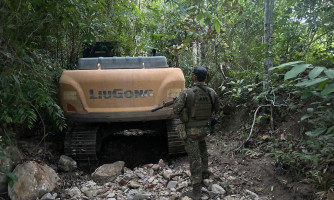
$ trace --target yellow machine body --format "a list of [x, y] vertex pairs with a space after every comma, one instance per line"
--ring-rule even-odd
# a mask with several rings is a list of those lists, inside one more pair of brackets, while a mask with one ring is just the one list
[[145, 68], [145, 62], [140, 68], [130, 69], [119, 69], [105, 68], [98, 69], [99, 62], [95, 69], [65, 70], [62, 75], [59, 81], [61, 106], [65, 113], [66, 118], [73, 121], [102, 122], [145, 121], [171, 119], [175, 117], [171, 108], [165, 108], [155, 112], [151, 112], [151, 109], [161, 105], [165, 102], [170, 101], [185, 89], [185, 83], [184, 76], [181, 69], [165, 67], [155, 68], [152, 66], [149, 68]]

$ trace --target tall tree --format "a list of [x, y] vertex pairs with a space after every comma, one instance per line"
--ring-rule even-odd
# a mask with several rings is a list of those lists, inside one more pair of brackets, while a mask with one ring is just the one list
[[272, 44], [273, 24], [273, 20], [274, 4], [274, 0], [265, 0], [265, 5], [264, 24], [264, 43], [266, 47], [265, 55], [264, 60], [264, 64], [263, 91], [268, 91], [269, 87], [270, 73], [268, 69], [273, 66], [272, 51]]

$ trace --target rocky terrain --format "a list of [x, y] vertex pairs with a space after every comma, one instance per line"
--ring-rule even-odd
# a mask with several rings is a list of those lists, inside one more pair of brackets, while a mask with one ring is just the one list
[[[187, 157], [185, 155], [172, 158], [161, 158], [153, 162], [136, 166], [131, 168], [127, 167], [127, 163], [121, 160], [115, 162], [105, 163], [96, 166], [89, 164], [77, 163], [69, 157], [61, 156], [45, 147], [37, 147], [33, 141], [23, 141], [18, 145], [23, 154], [23, 158], [13, 173], [17, 175], [18, 181], [9, 190], [2, 193], [1, 199], [107, 199], [111, 200], [134, 199], [158, 199], [162, 200], [173, 199], [190, 199], [186, 197], [181, 197], [183, 192], [191, 190], [190, 179], [190, 173], [188, 169]], [[288, 175], [277, 175], [274, 159], [264, 154], [259, 154], [255, 156], [247, 156], [243, 154], [236, 154], [225, 149], [234, 142], [228, 141], [223, 145], [216, 141], [221, 141], [220, 136], [210, 136], [207, 141], [209, 153], [209, 168], [213, 173], [209, 179], [204, 180], [202, 190], [202, 199], [233, 200], [251, 199], [264, 200], [275, 199], [279, 200], [302, 199], [314, 199], [312, 188], [305, 184], [295, 183]]]

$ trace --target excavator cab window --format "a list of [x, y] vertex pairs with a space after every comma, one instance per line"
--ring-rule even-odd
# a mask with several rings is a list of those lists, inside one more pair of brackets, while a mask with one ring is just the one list
[[111, 57], [116, 56], [115, 53], [115, 44], [114, 44], [110, 42], [97, 42], [93, 45], [90, 45], [86, 43], [83, 46], [83, 58], [98, 57]]

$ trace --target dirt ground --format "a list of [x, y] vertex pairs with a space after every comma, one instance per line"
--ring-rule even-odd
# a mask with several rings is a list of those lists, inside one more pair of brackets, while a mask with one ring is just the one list
[[[217, 178], [224, 177], [228, 174], [227, 182], [226, 183], [230, 189], [229, 193], [232, 194], [246, 193], [250, 194], [252, 192], [257, 195], [261, 199], [286, 200], [301, 199], [314, 199], [312, 187], [299, 183], [295, 183], [288, 174], [280, 174], [280, 170], [277, 168], [275, 160], [269, 156], [262, 153], [252, 157], [241, 153], [234, 153], [231, 151], [219, 151], [219, 139], [216, 135], [208, 138], [209, 165]], [[228, 144], [233, 144], [234, 141], [229, 141]]]
[[[227, 149], [236, 142], [234, 140], [222, 142], [221, 136], [218, 134], [208, 137], [207, 142], [209, 154], [209, 168], [214, 174], [211, 178], [224, 183], [224, 188], [227, 192], [227, 195], [240, 199], [251, 196], [255, 199], [266, 200], [291, 200], [314, 199], [312, 188], [305, 184], [293, 182], [290, 176], [286, 174], [281, 175], [277, 169], [275, 162], [272, 157], [262, 154], [255, 156], [250, 156], [243, 153], [235, 153]], [[114, 138], [113, 143], [119, 145], [113, 145], [114, 148], [110, 148], [107, 144], [104, 148], [106, 154], [101, 156], [102, 160], [97, 165], [113, 162], [121, 157], [128, 163], [127, 167], [131, 167], [141, 166], [146, 163], [157, 163], [161, 158], [170, 165], [176, 166], [188, 169], [188, 163], [186, 155], [179, 156], [171, 158], [166, 157], [166, 153], [161, 150], [162, 137], [150, 137], [143, 135], [130, 138], [127, 136]], [[45, 150], [44, 146], [37, 148], [31, 148], [38, 142], [38, 138], [29, 139], [19, 142], [20, 147], [25, 155], [25, 160], [37, 160], [56, 168], [57, 162], [61, 153], [56, 151], [51, 143], [45, 146], [52, 148]], [[91, 165], [87, 168], [84, 164], [79, 167], [89, 175], [96, 167]], [[118, 154], [115, 149], [123, 148], [122, 154]], [[73, 183], [78, 180], [66, 180]], [[114, 157], [107, 155], [119, 155]], [[154, 154], [149, 152], [160, 152]], [[135, 156], [132, 152], [136, 152]]]
[[[237, 119], [231, 118], [232, 123], [228, 126], [223, 124], [225, 128], [223, 132], [218, 129], [215, 134], [208, 137], [207, 142], [209, 157], [209, 168], [213, 173], [212, 179], [224, 183], [224, 188], [229, 196], [233, 197], [233, 199], [248, 199], [252, 195], [251, 199], [266, 200], [299, 200], [316, 199], [314, 190], [310, 185], [295, 181], [291, 175], [282, 172], [279, 165], [278, 166], [274, 159], [264, 152], [257, 152], [255, 150], [248, 153], [231, 150], [240, 145], [240, 138], [236, 137], [238, 130], [245, 128], [235, 119], [244, 120], [244, 114], [235, 117]], [[120, 160], [125, 161], [126, 167], [131, 168], [142, 166], [151, 163], [157, 163], [161, 158], [169, 165], [176, 166], [188, 169], [187, 155], [183, 155], [169, 158], [167, 155], [166, 137], [162, 135], [148, 135], [144, 134], [139, 136], [127, 136], [117, 135], [104, 142], [99, 162], [95, 164], [85, 165], [79, 163], [79, 168], [88, 176], [99, 166], [106, 163], [111, 163]], [[45, 143], [41, 142], [40, 136], [28, 138], [21, 138], [18, 141], [18, 146], [25, 156], [25, 160], [33, 160], [47, 164], [56, 169], [59, 158], [62, 153], [59, 143], [60, 141], [56, 144], [50, 141]], [[68, 181], [68, 187], [79, 180], [71, 180], [70, 176], [66, 181]], [[0, 199], [9, 199], [5, 194], [1, 194]]]

